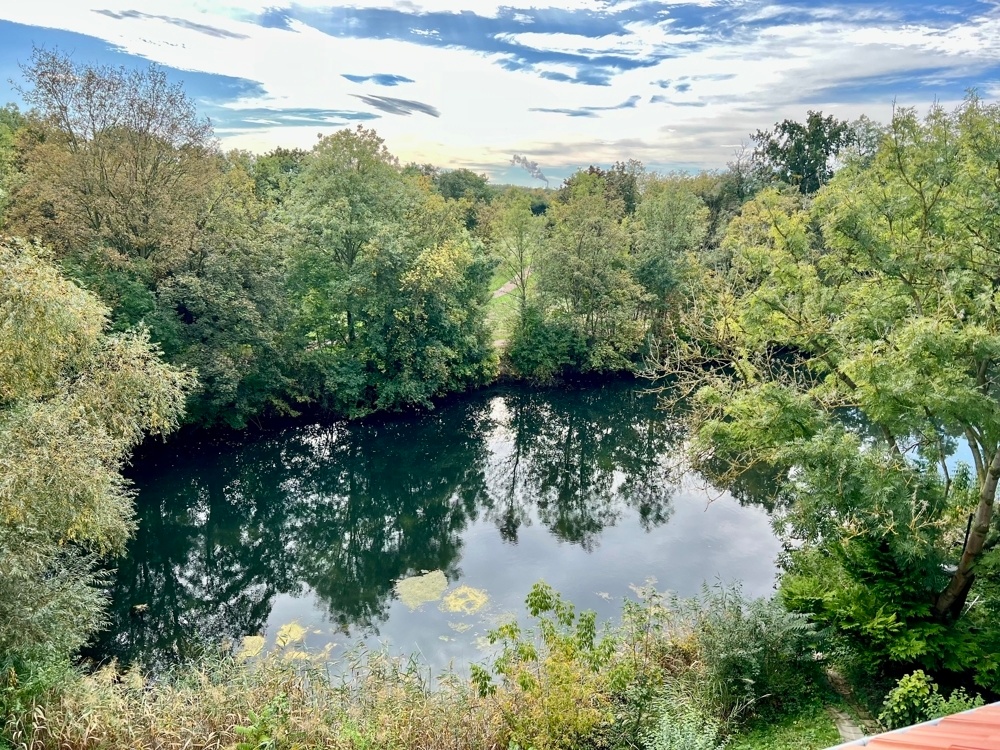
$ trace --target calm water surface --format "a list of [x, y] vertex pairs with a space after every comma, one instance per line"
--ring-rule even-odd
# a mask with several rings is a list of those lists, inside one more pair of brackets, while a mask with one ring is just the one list
[[[613, 619], [634, 586], [655, 577], [659, 588], [693, 596], [704, 583], [742, 581], [746, 593], [763, 596], [772, 590], [779, 547], [764, 511], [710, 490], [675, 470], [681, 437], [641, 384], [621, 382], [559, 390], [496, 389], [453, 400], [432, 412], [353, 423], [300, 425], [231, 444], [178, 445], [136, 468], [138, 531], [127, 556], [118, 562], [109, 629], [96, 644], [94, 653], [153, 666], [184, 656], [203, 644], [259, 634], [272, 639], [279, 626], [294, 620], [309, 628], [308, 648], [363, 642], [421, 656], [434, 669], [482, 659], [485, 633], [503, 619], [523, 613], [523, 599], [533, 583], [543, 578], [577, 605]], [[432, 600], [412, 609], [398, 596], [397, 580], [441, 570], [447, 582], [446, 597], [465, 585], [487, 594], [487, 604], [475, 612], [454, 612]]]

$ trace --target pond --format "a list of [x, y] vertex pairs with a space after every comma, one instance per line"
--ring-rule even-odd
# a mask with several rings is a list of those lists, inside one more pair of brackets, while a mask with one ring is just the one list
[[306, 628], [308, 649], [361, 643], [419, 657], [433, 669], [482, 660], [486, 632], [507, 617], [524, 617], [523, 599], [534, 582], [545, 580], [581, 609], [595, 609], [602, 620], [615, 617], [634, 586], [656, 578], [658, 588], [692, 596], [705, 584], [741, 582], [747, 595], [768, 595], [773, 589], [779, 545], [764, 509], [740, 502], [677, 470], [682, 436], [642, 382], [617, 382], [557, 389], [497, 388], [451, 399], [432, 411], [345, 423], [303, 424], [259, 434], [237, 442], [167, 445], [132, 471], [137, 490], [138, 531], [113, 580], [109, 627], [93, 646], [92, 655], [156, 667], [188, 655], [203, 645], [262, 634], [272, 642], [280, 626], [293, 621]]

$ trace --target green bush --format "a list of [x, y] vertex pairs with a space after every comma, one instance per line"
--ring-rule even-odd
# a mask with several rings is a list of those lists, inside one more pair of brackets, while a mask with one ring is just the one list
[[745, 714], [766, 711], [779, 712], [797, 704], [809, 693], [819, 676], [819, 666], [814, 657], [819, 645], [819, 635], [804, 615], [788, 612], [776, 599], [746, 599], [738, 585], [731, 588], [705, 588], [701, 597], [678, 603], [678, 608], [687, 625], [701, 667], [695, 688], [701, 695], [700, 704], [711, 709], [722, 724], [728, 724]]
[[666, 702], [661, 704], [661, 711], [654, 729], [643, 737], [643, 746], [648, 750], [722, 750], [725, 743], [720, 741], [721, 727], [717, 721], [686, 705], [674, 705]]
[[528, 305], [523, 318], [515, 329], [508, 346], [507, 353], [511, 366], [518, 375], [540, 381], [550, 381], [570, 371], [580, 371], [583, 367], [587, 352], [587, 343], [582, 333], [569, 317], [548, 316], [538, 305]]
[[947, 699], [940, 693], [937, 683], [921, 670], [917, 670], [902, 677], [886, 698], [879, 718], [881, 722], [891, 729], [908, 726], [984, 705], [984, 699], [978, 695], [971, 697], [961, 688], [953, 691]]

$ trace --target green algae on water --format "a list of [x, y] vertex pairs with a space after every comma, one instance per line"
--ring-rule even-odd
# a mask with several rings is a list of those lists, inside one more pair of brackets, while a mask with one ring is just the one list
[[438, 569], [424, 574], [398, 580], [395, 585], [395, 591], [400, 600], [412, 610], [416, 609], [426, 602], [437, 601], [441, 599], [448, 584], [444, 573]]

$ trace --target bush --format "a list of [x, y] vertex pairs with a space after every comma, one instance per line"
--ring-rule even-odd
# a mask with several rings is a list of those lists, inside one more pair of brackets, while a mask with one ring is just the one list
[[902, 677], [886, 697], [882, 712], [879, 716], [880, 721], [891, 729], [909, 726], [984, 705], [984, 699], [978, 695], [971, 697], [961, 688], [954, 690], [947, 699], [940, 693], [937, 683], [921, 670], [917, 670]]
[[520, 747], [547, 750], [576, 748], [612, 722], [610, 695], [615, 670], [613, 660], [616, 641], [610, 636], [597, 638], [595, 613], [588, 611], [579, 614], [545, 583], [539, 583], [532, 587], [526, 601], [530, 613], [536, 620], [537, 632], [523, 633], [517, 623], [507, 623], [489, 634], [490, 642], [503, 644], [493, 671], [502, 678], [499, 690], [483, 668], [473, 669], [473, 679], [480, 695], [494, 699], [510, 731], [511, 740]]
[[524, 317], [515, 329], [506, 352], [511, 365], [518, 375], [544, 382], [557, 378], [569, 371], [581, 371], [587, 355], [587, 343], [582, 333], [568, 317], [549, 317], [539, 306], [532, 304], [527, 307]]
[[659, 718], [654, 730], [645, 735], [643, 745], [648, 750], [722, 750], [725, 743], [719, 741], [721, 726], [717, 721], [686, 705], [673, 705], [666, 703], [661, 706]]
[[814, 657], [819, 644], [817, 632], [804, 615], [788, 612], [778, 601], [762, 598], [747, 600], [738, 585], [731, 588], [705, 588], [700, 598], [677, 601], [674, 606], [682, 626], [674, 630], [688, 633], [686, 648], [694, 650], [698, 666], [692, 675], [692, 690], [697, 696], [698, 705], [713, 715], [726, 727], [747, 714], [768, 711], [777, 713], [799, 704], [817, 682], [819, 675], [819, 666]]

